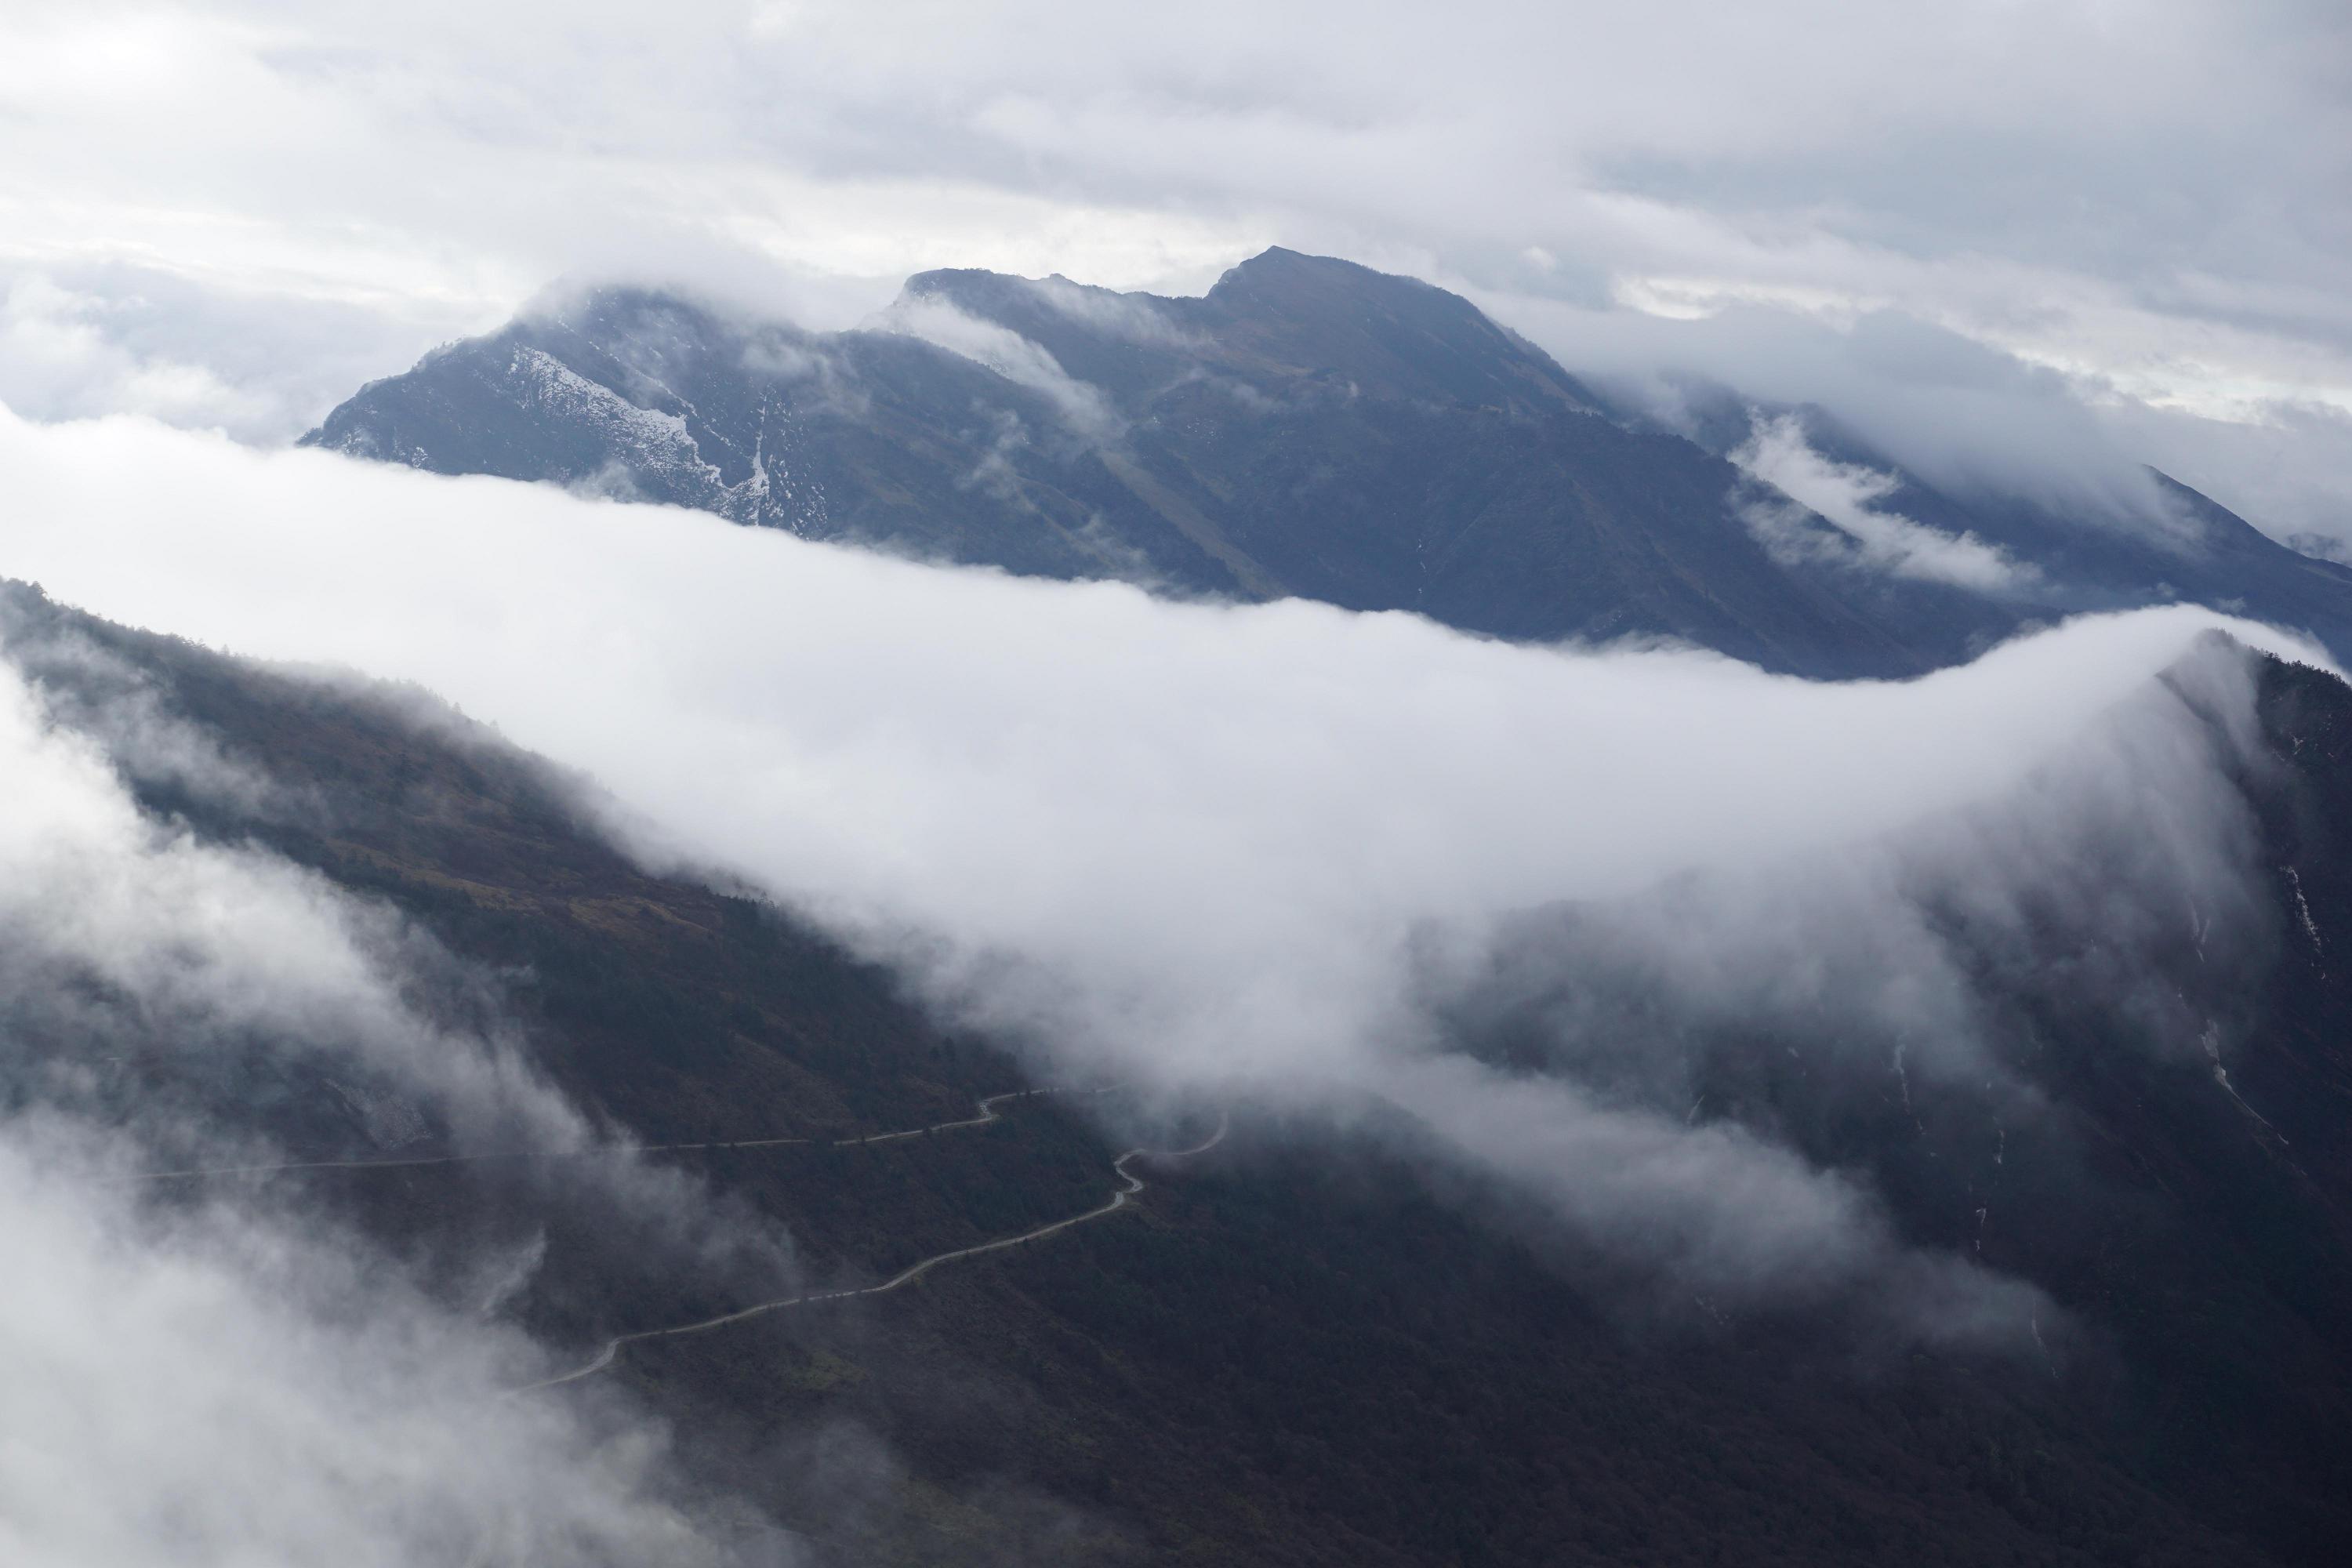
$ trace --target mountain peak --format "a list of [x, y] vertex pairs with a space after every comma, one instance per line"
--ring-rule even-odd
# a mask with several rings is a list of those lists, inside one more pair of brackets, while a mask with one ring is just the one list
[[1351, 260], [1301, 252], [1279, 246], [1272, 246], [1228, 268], [1209, 292], [1212, 298], [1223, 291], [1269, 286], [1280, 280], [1297, 285], [1349, 288], [1385, 288], [1401, 287], [1443, 292], [1417, 279], [1382, 272]]
[[1060, 276], [1035, 279], [971, 268], [934, 268], [909, 277], [899, 300], [938, 301], [1007, 329], [1045, 348], [1073, 374], [1125, 396], [1150, 391], [1192, 368], [1206, 367], [1267, 389], [1303, 377], [1367, 394], [1532, 414], [1596, 411], [1600, 404], [1543, 352], [1494, 322], [1469, 300], [1430, 283], [1344, 260], [1275, 246], [1229, 268], [1202, 298], [1165, 298], [1077, 283]]
[[999, 292], [1033, 286], [1034, 279], [982, 268], [942, 268], [923, 270], [908, 276], [901, 285], [900, 299], [945, 298], [952, 300], [970, 292]]
[[1496, 323], [1467, 299], [1417, 279], [1384, 272], [1350, 261], [1272, 247], [1225, 272], [1200, 304], [1222, 336], [1247, 343], [1284, 363], [1366, 387], [1379, 387], [1410, 396], [1528, 413], [1594, 412], [1601, 405], [1576, 380], [1542, 351]]

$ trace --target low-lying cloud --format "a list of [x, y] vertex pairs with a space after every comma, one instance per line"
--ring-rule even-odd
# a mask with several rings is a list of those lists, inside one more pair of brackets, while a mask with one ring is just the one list
[[[1315, 604], [1168, 605], [1118, 584], [1062, 584], [919, 566], [667, 510], [611, 505], [487, 479], [446, 479], [306, 452], [264, 455], [131, 421], [45, 428], [0, 421], [16, 519], [0, 564], [97, 612], [278, 658], [337, 660], [422, 682], [613, 789], [642, 854], [742, 874], [918, 975], [939, 1002], [1021, 1035], [1053, 1065], [1190, 1094], [1316, 1105], [1370, 1093], [1414, 1109], [1461, 1161], [1507, 1178], [1585, 1237], [1682, 1282], [1771, 1300], [1899, 1276], [1936, 1303], [1918, 1319], [1956, 1333], [2016, 1319], [2030, 1295], [1981, 1271], [1925, 1258], [1893, 1235], [1866, 1191], [1764, 1136], [1600, 1091], [1565, 1072], [1532, 1083], [1451, 1051], [1424, 995], [1430, 947], [1478, 952], [1504, 921], [1539, 906], [1636, 900], [1675, 886], [1764, 885], [1746, 946], [1709, 942], [1735, 963], [1819, 866], [1852, 865], [1934, 823], [1980, 822], [1971, 866], [1988, 912], [2079, 832], [2161, 807], [2161, 886], [2225, 902], [2233, 826], [2202, 782], [2214, 767], [2185, 707], [2156, 702], [2125, 729], [2164, 743], [2094, 747], [2086, 789], [2053, 770], [2210, 627], [2303, 654], [2277, 634], [2189, 608], [2082, 620], [1914, 682], [1813, 686], [1691, 650], [1551, 650], [1470, 639], [1409, 615], [1354, 615]], [[1859, 877], [1822, 904], [1825, 937], [1874, 929], [1902, 898]], [[1615, 1148], [1602, 1181], [1578, 1179], [1580, 1152]], [[1935, 1007], [1918, 1022], [1952, 1032], [1965, 1007]], [[1927, 966], [1922, 994], [1953, 979]], [[1708, 896], [1727, 926], [1739, 904]]]
[[717, 1563], [723, 1556], [664, 1496], [666, 1450], [658, 1429], [611, 1407], [591, 1412], [551, 1401], [499, 1400], [495, 1391], [543, 1367], [544, 1356], [521, 1335], [466, 1316], [419, 1293], [399, 1270], [308, 1216], [264, 1215], [223, 1205], [142, 1212], [127, 1188], [92, 1178], [121, 1168], [123, 1153], [87, 1132], [16, 1118], [0, 1125], [0, 1220], [11, 1240], [11, 1286], [0, 1306], [0, 1373], [9, 1387], [8, 1419], [0, 1425], [0, 1556], [23, 1563], [336, 1562], [394, 1568], [466, 1563]]
[[[264, 1107], [304, 1094], [351, 1111], [352, 1152], [438, 1131], [446, 1147], [554, 1153], [589, 1151], [598, 1136], [497, 1029], [495, 997], [436, 1010], [425, 994], [469, 977], [392, 915], [257, 847], [210, 844], [140, 809], [123, 777], [162, 778], [254, 808], [290, 807], [152, 700], [131, 671], [85, 642], [34, 640], [5, 626], [0, 683], [0, 1223], [9, 1237], [12, 1285], [0, 1302], [0, 1373], [11, 1393], [0, 1436], [0, 1557], [25, 1563], [342, 1561], [399, 1568], [455, 1562], [717, 1563], [721, 1553], [680, 1514], [661, 1429], [618, 1400], [588, 1406], [499, 1399], [499, 1391], [544, 1374], [553, 1354], [491, 1316], [537, 1264], [533, 1237], [483, 1238], [451, 1280], [395, 1262], [325, 1208], [247, 1180], [215, 1196], [152, 1173], [283, 1161]], [[546, 1175], [625, 1229], [677, 1235], [682, 1263], [721, 1250], [734, 1265], [774, 1238], [727, 1229], [690, 1183], [614, 1154]], [[471, 1013], [492, 1031], [466, 1028], [443, 1013]]]
[[1072, 431], [1090, 440], [1110, 440], [1122, 430], [1124, 423], [1102, 390], [1072, 376], [1047, 350], [1006, 327], [971, 316], [943, 299], [906, 295], [867, 322], [868, 328], [916, 338], [978, 363], [1045, 397]]
[[[0, 665], [0, 759], [10, 783], [10, 808], [0, 832], [0, 952], [21, 1041], [26, 1005], [42, 997], [83, 997], [68, 1036], [134, 1037], [137, 1047], [166, 1051], [223, 1038], [274, 1038], [428, 1103], [461, 1142], [490, 1139], [556, 1152], [580, 1148], [590, 1137], [586, 1124], [553, 1090], [537, 1081], [506, 1043], [463, 1036], [411, 1007], [398, 985], [398, 957], [416, 941], [387, 911], [352, 900], [325, 879], [258, 849], [208, 845], [142, 814], [118, 781], [111, 763], [87, 736], [68, 729], [12, 665]], [[149, 769], [161, 759], [202, 771], [217, 788], [246, 788], [245, 780], [191, 746], [158, 746], [152, 724], [125, 733]], [[88, 1061], [49, 1061], [56, 1071], [89, 1068]], [[19, 1074], [29, 1065], [21, 1053], [8, 1067]]]
[[[1901, 487], [1897, 477], [1825, 458], [1811, 447], [1798, 416], [1759, 417], [1751, 437], [1730, 454], [1733, 463], [1800, 506], [1767, 498], [1748, 498], [1740, 513], [1768, 550], [1785, 561], [1827, 560], [1903, 577], [1942, 583], [1987, 594], [2011, 594], [2036, 582], [2035, 569], [1973, 535], [1937, 530], [1877, 506]], [[1814, 520], [1827, 521], [1834, 531], [1825, 533]]]

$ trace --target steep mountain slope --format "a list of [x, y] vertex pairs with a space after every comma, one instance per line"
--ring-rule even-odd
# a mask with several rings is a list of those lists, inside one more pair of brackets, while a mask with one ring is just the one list
[[[868, 1300], [634, 1349], [610, 1371], [677, 1421], [698, 1475], [753, 1499], [835, 1562], [1798, 1563], [1900, 1556], [1927, 1563], [2330, 1563], [2352, 1544], [2352, 984], [2329, 960], [2352, 915], [2352, 691], [2315, 671], [2263, 666], [2259, 755], [2241, 779], [2273, 877], [2231, 980], [2228, 1070], [2139, 1051], [2084, 979], [2104, 961], [2102, 935], [2053, 919], [2034, 952], [1980, 951], [2013, 1018], [2014, 1068], [2053, 1109], [2033, 1118], [1960, 1085], [1916, 1099], [1891, 1070], [1856, 1085], [1804, 1069], [1832, 1022], [1706, 1033], [1707, 1113], [1766, 1124], [1884, 1189], [1905, 1235], [2036, 1280], [2079, 1325], [2063, 1357], [1881, 1349], [1843, 1312], [1717, 1318], [1703, 1305], [1625, 1300], [1596, 1260], [1505, 1196], [1432, 1173], [1402, 1112], [1343, 1129], [1242, 1114], [1214, 1159], [1164, 1169], [1122, 1215]], [[226, 793], [122, 755], [145, 804], [216, 843], [257, 843], [396, 909], [495, 984], [542, 1067], [583, 1103], [649, 1142], [858, 1134], [969, 1116], [971, 1097], [1021, 1083], [1008, 1057], [928, 1021], [887, 980], [771, 910], [630, 864], [584, 823], [571, 782], [411, 693], [298, 677], [94, 622], [16, 588], [0, 596], [0, 650], [39, 680], [59, 719], [121, 743], [98, 717], [127, 689], [278, 788]], [[814, 1279], [871, 1280], [919, 1258], [1092, 1208], [1114, 1187], [1109, 1158], [1132, 1140], [1044, 1099], [981, 1129], [868, 1147], [790, 1146], [666, 1155], [733, 1201], [789, 1223]], [[545, 1259], [507, 1310], [585, 1356], [605, 1336], [739, 1304], [654, 1268], [610, 1219], [488, 1163], [289, 1176], [421, 1258], [487, 1230], [544, 1234]], [[293, 1155], [367, 1155], [381, 1139], [331, 1087], [294, 1074], [272, 1130]], [[1541, 1060], [1546, 994], [1519, 986], [1462, 1027], [1488, 1051]], [[235, 1081], [175, 1089], [142, 1062], [118, 1092], [171, 1091], [226, 1122], [268, 1110]], [[1524, 946], [1554, 955], [1591, 923], [1578, 910], [1530, 914]], [[2200, 1000], [2221, 983], [2184, 921], [2170, 978]]]

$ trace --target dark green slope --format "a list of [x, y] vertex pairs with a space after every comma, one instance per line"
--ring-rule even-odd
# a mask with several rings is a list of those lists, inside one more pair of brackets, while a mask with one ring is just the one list
[[[698, 1477], [753, 1496], [838, 1562], [1314, 1563], [2334, 1563], [2352, 1542], [2352, 996], [2322, 947], [2279, 945], [2243, 993], [2231, 1079], [2284, 1143], [2267, 1143], [2203, 1068], [2120, 1048], [2071, 984], [2097, 952], [2062, 927], [2033, 963], [1986, 953], [2038, 1051], [2025, 1068], [2054, 1112], [1991, 1143], [1987, 1104], [1961, 1092], [1909, 1118], [1893, 1094], [1794, 1073], [1775, 1037], [1712, 1039], [1715, 1114], [1742, 1114], [1876, 1182], [1920, 1245], [1960, 1248], [2001, 1153], [1987, 1261], [2042, 1284], [2078, 1323], [2062, 1358], [1938, 1356], [1885, 1345], [1859, 1308], [1719, 1323], [1687, 1305], [1622, 1297], [1602, 1265], [1534, 1215], [1414, 1159], [1408, 1119], [1385, 1136], [1243, 1116], [1213, 1158], [1158, 1168], [1132, 1210], [1023, 1249], [940, 1269], [897, 1294], [631, 1349], [612, 1371], [676, 1421]], [[877, 972], [757, 904], [634, 868], [586, 828], [545, 766], [392, 691], [320, 686], [74, 616], [17, 589], [0, 605], [0, 638], [71, 704], [93, 661], [41, 658], [59, 633], [93, 639], [142, 674], [160, 701], [315, 804], [285, 818], [144, 783], [146, 803], [220, 840], [257, 839], [404, 910], [460, 960], [488, 968], [541, 1061], [584, 1105], [649, 1141], [860, 1132], [964, 1115], [971, 1096], [1019, 1082], [1004, 1055], [929, 1024]], [[814, 1279], [872, 1280], [925, 1255], [1081, 1211], [1108, 1195], [1113, 1151], [1200, 1131], [1135, 1124], [1108, 1141], [1066, 1105], [1039, 1100], [990, 1126], [888, 1145], [677, 1156], [735, 1202], [790, 1225]], [[584, 1357], [604, 1335], [737, 1304], [755, 1283], [675, 1277], [558, 1184], [457, 1166], [323, 1175], [313, 1190], [417, 1257], [535, 1226], [551, 1238], [544, 1272], [513, 1310]], [[2352, 693], [2316, 673], [2266, 666], [2262, 700], [2271, 762], [2246, 778], [2272, 863], [2292, 867], [2323, 937], [2352, 930]], [[363, 1129], [325, 1111], [287, 1124], [299, 1153], [365, 1153]], [[2301, 929], [2283, 876], [2270, 917]]]

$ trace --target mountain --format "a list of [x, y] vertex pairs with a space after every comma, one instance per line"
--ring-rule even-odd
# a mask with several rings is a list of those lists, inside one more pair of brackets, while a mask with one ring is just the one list
[[[744, 521], [1037, 575], [1129, 577], [1180, 593], [1311, 597], [1358, 609], [1412, 609], [1471, 630], [1519, 638], [1683, 636], [1771, 667], [1819, 674], [1916, 670], [2010, 623], [1947, 595], [1897, 588], [1860, 594], [1775, 561], [1734, 512], [1735, 468], [1678, 437], [1623, 429], [1552, 361], [1447, 292], [1348, 264], [1274, 249], [1233, 269], [1202, 299], [1160, 299], [971, 271], [919, 274], [875, 329], [824, 335], [737, 320], [669, 294], [603, 290], [430, 355], [410, 373], [372, 384], [330, 415], [309, 443], [436, 471], [549, 480], [705, 509]], [[1928, 639], [1912, 628], [1926, 602], [1947, 604]]]
[[1760, 408], [1726, 387], [1684, 387], [1692, 438], [1727, 458], [1756, 439], [1760, 426], [1784, 421], [1827, 463], [1843, 466], [1871, 487], [1870, 510], [1945, 536], [1979, 542], [2044, 580], [2046, 603], [2067, 609], [2099, 610], [2175, 601], [2204, 604], [2306, 632], [2342, 657], [2347, 647], [2347, 593], [2352, 590], [2352, 569], [2284, 545], [2214, 500], [2152, 468], [2145, 471], [2164, 518], [2156, 524], [2096, 505], [1933, 484], [1874, 445], [1831, 411], [1816, 405]]
[[2297, 554], [2180, 486], [2181, 537], [2162, 540], [2001, 503], [1929, 495], [1913, 479], [1890, 501], [1924, 527], [2008, 551], [2024, 569], [1992, 586], [1858, 560], [1846, 533], [1725, 460], [1748, 432], [1742, 413], [1700, 424], [1699, 441], [1623, 416], [1540, 351], [1448, 291], [1349, 263], [1273, 248], [1232, 268], [1202, 298], [1165, 298], [970, 270], [922, 272], [867, 329], [820, 335], [647, 289], [599, 289], [525, 315], [497, 333], [439, 349], [407, 373], [368, 384], [304, 438], [308, 444], [434, 470], [544, 480], [710, 510], [740, 521], [1029, 574], [1130, 579], [1179, 594], [1313, 598], [1360, 610], [1410, 609], [1472, 632], [1524, 639], [1679, 637], [1776, 669], [1818, 676], [1903, 675], [1953, 662], [2018, 627], [2063, 612], [2185, 599], [2243, 607], [2352, 650], [2352, 570]]
[[[1703, 1114], [1776, 1131], [1822, 1164], [1865, 1175], [1906, 1238], [2033, 1280], [2079, 1328], [2064, 1359], [1873, 1343], [1843, 1310], [1719, 1319], [1705, 1304], [1657, 1303], [1629, 1322], [1608, 1272], [1507, 1199], [1423, 1166], [1408, 1107], [1340, 1123], [1240, 1112], [1213, 1158], [1150, 1164], [1147, 1189], [1099, 1221], [937, 1269], [895, 1292], [629, 1347], [606, 1372], [672, 1422], [692, 1474], [782, 1522], [818, 1563], [2336, 1563], [2352, 1545], [2352, 983], [2329, 956], [2352, 914], [2352, 689], [2322, 672], [2260, 660], [2254, 752], [2236, 775], [2261, 900], [2225, 944], [2183, 920], [2160, 944], [2157, 998], [2227, 995], [2228, 1065], [2145, 1051], [2094, 984], [2119, 936], [2036, 910], [2030, 952], [1985, 941], [1971, 960], [2009, 1016], [2003, 1067], [2031, 1089], [2032, 1114], [1960, 1081], [1930, 1089], [1807, 1071], [1835, 1054], [1833, 1018], [1704, 1025]], [[973, 1097], [1026, 1087], [1007, 1045], [940, 1026], [874, 969], [773, 908], [630, 862], [579, 805], [584, 785], [414, 692], [273, 668], [97, 621], [13, 585], [0, 591], [0, 652], [37, 684], [54, 721], [115, 761], [158, 828], [295, 865], [400, 917], [483, 982], [453, 994], [507, 1016], [534, 1063], [603, 1123], [625, 1131], [733, 1203], [788, 1225], [816, 1278], [884, 1279], [913, 1260], [1091, 1212], [1115, 1189], [1118, 1150], [1195, 1141], [1207, 1130], [1039, 1096], [983, 1124], [867, 1146], [830, 1141], [971, 1118]], [[487, 1160], [287, 1177], [408, 1258], [432, 1258], [487, 1226], [543, 1237], [540, 1266], [497, 1309], [586, 1363], [608, 1336], [728, 1310], [740, 1300], [649, 1264], [643, 1237]], [[79, 1083], [117, 1109], [163, 1096], [185, 1117], [267, 1133], [295, 1160], [449, 1152], [449, 1129], [385, 1126], [365, 1089], [279, 1062], [191, 1064], [161, 1043], [117, 1056], [93, 987], [68, 1012], [85, 1032], [32, 1038], [15, 1026], [40, 1000], [15, 992], [0, 1008], [10, 1104]], [[1500, 1058], [1541, 1056], [1542, 989], [1514, 988], [1463, 1032]], [[1607, 932], [1610, 910], [1530, 910], [1512, 942], [1542, 952]], [[787, 1136], [812, 1143], [719, 1150], [707, 1143]], [[158, 735], [178, 736], [160, 769], [138, 762]]]

